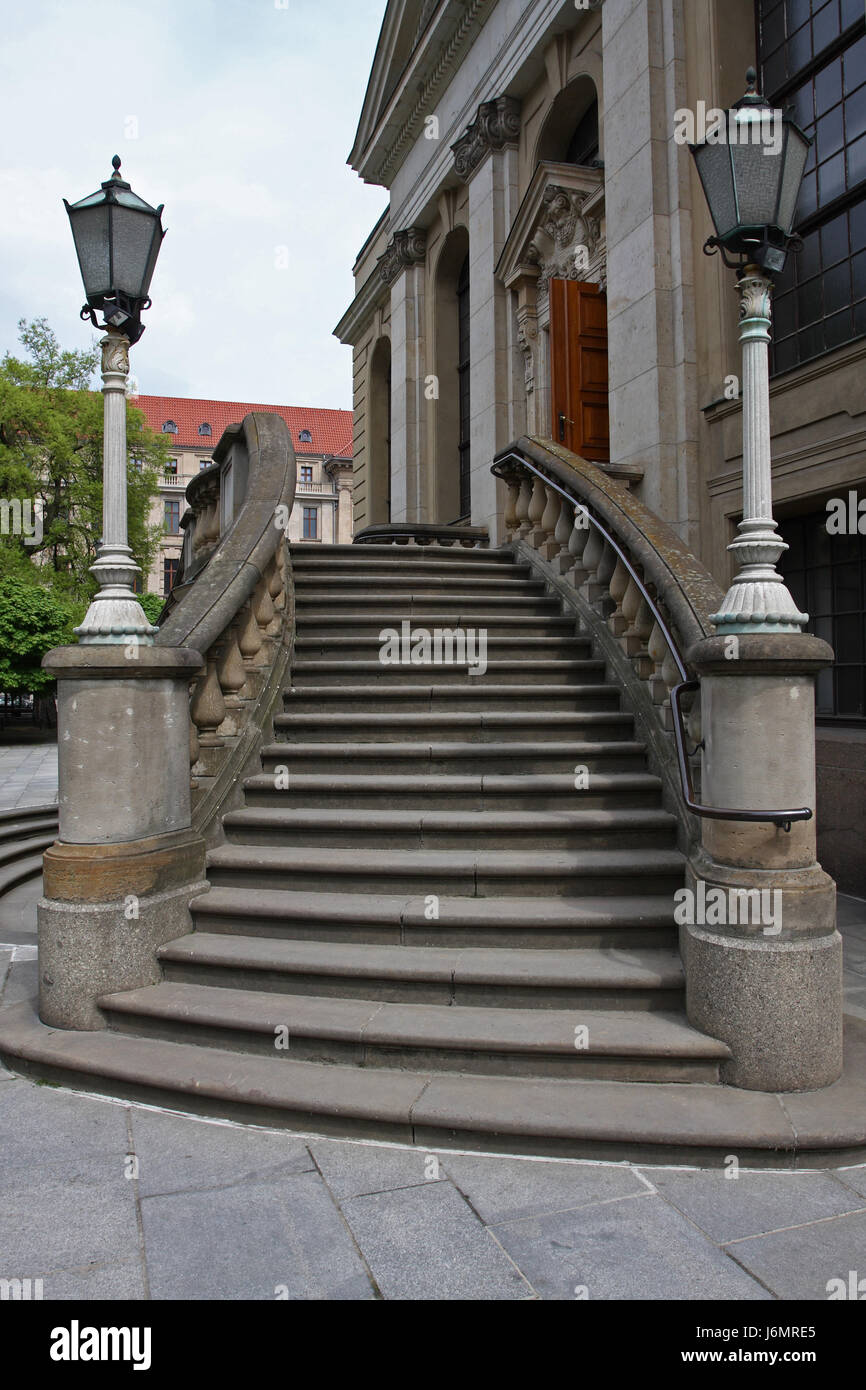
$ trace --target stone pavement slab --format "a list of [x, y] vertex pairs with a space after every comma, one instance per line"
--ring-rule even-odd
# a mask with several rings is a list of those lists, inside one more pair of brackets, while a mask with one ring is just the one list
[[795, 1226], [787, 1230], [728, 1243], [726, 1248], [733, 1257], [771, 1289], [776, 1296], [782, 1299], [827, 1300], [829, 1280], [841, 1279], [848, 1285], [850, 1272], [855, 1272], [857, 1279], [866, 1278], [866, 1212]]
[[91, 1186], [130, 1189], [125, 1173], [128, 1148], [126, 1111], [123, 1107], [23, 1080], [17, 1085], [4, 1089], [0, 1098], [0, 1198], [0, 1220], [7, 1195], [66, 1185], [80, 1192]]
[[242, 1184], [249, 1186], [276, 1181], [295, 1173], [314, 1170], [314, 1164], [304, 1143], [291, 1135], [235, 1126], [191, 1120], [184, 1116], [136, 1108], [130, 1111], [132, 1139], [131, 1151], [138, 1158], [138, 1183], [141, 1196], [165, 1195], [186, 1191], [216, 1190]]
[[648, 1188], [634, 1170], [624, 1165], [607, 1165], [497, 1158], [482, 1156], [445, 1154], [442, 1160], [447, 1175], [466, 1197], [481, 1219], [488, 1225], [580, 1207], [617, 1198], [646, 1192]]
[[45, 1300], [84, 1301], [102, 1300], [115, 1301], [140, 1301], [146, 1298], [145, 1278], [141, 1259], [137, 1256], [130, 1261], [110, 1264], [93, 1263], [87, 1266], [50, 1270], [43, 1276], [43, 1296]]
[[558, 1300], [585, 1298], [592, 1300], [764, 1300], [770, 1297], [763, 1288], [660, 1197], [648, 1192], [585, 1208], [497, 1225], [496, 1236], [543, 1298]]
[[301, 1173], [268, 1182], [244, 1183], [215, 1193], [189, 1191], [172, 1196], [142, 1198], [142, 1214], [152, 1297], [157, 1299], [226, 1300], [322, 1300], [337, 1301], [374, 1299], [375, 1293], [343, 1219], [318, 1173]]
[[779, 1173], [740, 1170], [736, 1178], [728, 1178], [724, 1171], [684, 1171], [647, 1169], [643, 1173], [667, 1202], [681, 1212], [713, 1240], [721, 1244], [737, 1239], [842, 1214], [866, 1206], [854, 1191], [827, 1172]]
[[134, 1193], [131, 1184], [120, 1173], [111, 1181], [88, 1180], [79, 1174], [54, 1181], [41, 1177], [4, 1191], [0, 1221], [0, 1250], [2, 1254], [2, 1277], [37, 1277], [53, 1267], [81, 1266], [91, 1262], [112, 1263], [136, 1257], [140, 1248]]
[[449, 1183], [431, 1182], [424, 1185], [347, 1199], [340, 1205], [384, 1299], [437, 1301], [446, 1300], [521, 1300], [534, 1297], [534, 1291], [454, 1188]]
[[437, 1170], [442, 1173], [443, 1159], [420, 1148], [412, 1150], [327, 1140], [310, 1140], [310, 1151], [319, 1167], [327, 1184], [337, 1200], [420, 1185], [438, 1179], [426, 1175]]

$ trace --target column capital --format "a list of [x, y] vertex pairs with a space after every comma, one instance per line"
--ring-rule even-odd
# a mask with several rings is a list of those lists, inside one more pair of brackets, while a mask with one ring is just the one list
[[521, 125], [521, 102], [517, 99], [506, 95], [480, 104], [475, 118], [457, 142], [452, 147], [455, 171], [461, 179], [468, 180], [490, 152], [518, 143]]
[[389, 286], [394, 282], [405, 268], [423, 261], [426, 255], [426, 230], [414, 225], [395, 233], [383, 254], [377, 261], [380, 276], [383, 282]]

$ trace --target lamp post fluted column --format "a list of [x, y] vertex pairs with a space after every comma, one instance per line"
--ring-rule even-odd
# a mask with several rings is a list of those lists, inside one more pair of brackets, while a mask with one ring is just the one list
[[727, 548], [741, 566], [718, 612], [710, 616], [721, 633], [774, 632], [801, 632], [809, 617], [799, 611], [775, 565], [786, 548], [773, 518], [768, 346], [770, 341], [772, 280], [757, 265], [746, 265], [736, 284], [740, 299], [740, 339], [742, 354], [743, 472], [743, 518], [738, 527], [738, 536]]
[[104, 404], [103, 489], [103, 537], [91, 572], [101, 585], [76, 633], [81, 643], [151, 644], [158, 630], [149, 623], [133, 590], [135, 579], [142, 572], [135, 563], [128, 543], [127, 490], [126, 393], [129, 368], [129, 339], [121, 332], [109, 331], [102, 340], [102, 372]]

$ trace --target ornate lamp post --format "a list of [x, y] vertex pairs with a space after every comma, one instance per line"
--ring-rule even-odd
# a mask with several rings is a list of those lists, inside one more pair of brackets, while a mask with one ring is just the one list
[[743, 458], [743, 518], [729, 550], [741, 566], [712, 622], [724, 633], [771, 632], [801, 632], [809, 617], [799, 611], [775, 566], [787, 546], [778, 534], [772, 511], [771, 446], [769, 399], [768, 345], [770, 340], [772, 276], [782, 270], [789, 250], [800, 246], [792, 231], [798, 193], [811, 142], [786, 114], [772, 108], [756, 90], [756, 72], [749, 68], [746, 93], [726, 115], [726, 121], [691, 148], [716, 230], [703, 249], [708, 255], [720, 250], [726, 265], [738, 271], [737, 287], [740, 297], [740, 341], [742, 346]]
[[[90, 568], [100, 585], [82, 625], [76, 630], [80, 643], [151, 643], [157, 630], [150, 625], [132, 588], [139, 571], [128, 545], [127, 494], [126, 389], [129, 366], [128, 348], [142, 336], [141, 311], [150, 307], [149, 288], [164, 232], [161, 223], [162, 205], [155, 209], [136, 195], [120, 175], [120, 157], [113, 156], [113, 174], [97, 192], [71, 205], [65, 200], [87, 298], [80, 315], [108, 332], [102, 342], [102, 371], [104, 402], [104, 445], [103, 536], [95, 564]], [[97, 312], [104, 314], [104, 324], [97, 322]]]

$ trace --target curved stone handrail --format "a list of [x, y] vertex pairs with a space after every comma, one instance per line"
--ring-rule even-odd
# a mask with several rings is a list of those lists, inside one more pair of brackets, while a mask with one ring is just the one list
[[194, 826], [205, 834], [215, 827], [254, 752], [261, 729], [279, 695], [290, 658], [293, 629], [292, 579], [285, 537], [296, 489], [296, 459], [289, 430], [280, 415], [255, 411], [225, 431], [214, 452], [214, 464], [191, 481], [186, 493], [190, 508], [183, 521], [185, 535], [182, 573], [161, 619], [157, 646], [190, 648], [202, 654], [204, 669], [192, 686], [190, 700], [190, 755]]
[[[673, 741], [672, 692], [690, 672], [687, 654], [696, 643], [713, 632], [709, 614], [717, 610], [722, 594], [713, 577], [675, 534], [621, 483], [598, 467], [550, 441], [524, 436], [495, 458], [492, 471], [509, 485], [505, 524], [516, 550], [535, 567], [589, 628], [638, 717], [666, 783], [670, 801], [690, 838], [696, 834], [687, 789], [683, 784]], [[693, 698], [687, 728], [696, 746], [700, 743], [700, 701]]]
[[354, 536], [353, 545], [386, 544], [406, 545], [411, 544], [422, 546], [434, 544], [444, 546], [459, 546], [465, 548], [483, 548], [489, 545], [489, 535], [486, 528], [466, 525], [443, 525], [432, 523], [402, 522], [370, 525]]

